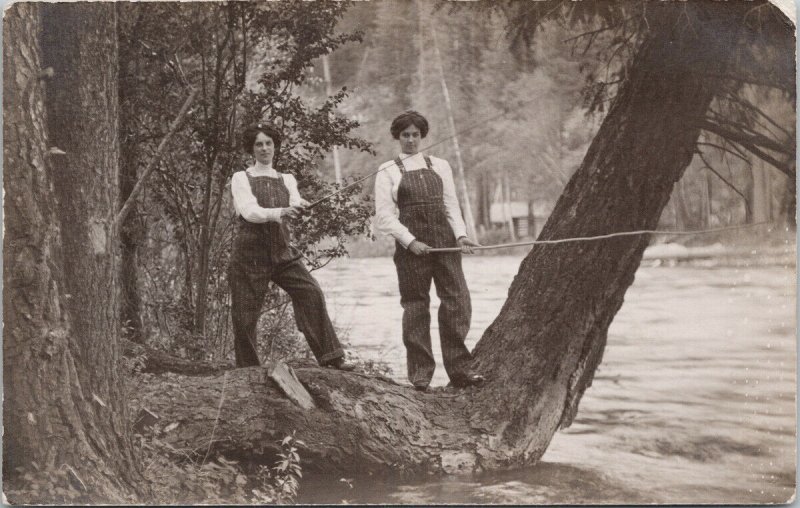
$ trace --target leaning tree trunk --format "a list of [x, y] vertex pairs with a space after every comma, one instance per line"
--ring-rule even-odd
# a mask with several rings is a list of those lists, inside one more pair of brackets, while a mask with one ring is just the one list
[[[4, 310], [4, 429], [3, 452], [5, 490], [13, 503], [58, 502], [52, 487], [59, 473], [66, 473], [83, 500], [122, 501], [138, 478], [127, 426], [119, 376], [113, 224], [116, 207], [118, 157], [116, 24], [113, 4], [55, 4], [17, 3], [6, 11], [4, 21], [4, 165], [5, 169]], [[10, 497], [26, 487], [20, 475], [36, 471], [43, 475], [36, 498]], [[45, 80], [48, 67], [55, 72]]]
[[[478, 368], [489, 379], [485, 386], [456, 393], [419, 393], [408, 387], [366, 376], [314, 368], [299, 369], [298, 376], [313, 397], [317, 408], [304, 411], [280, 395], [262, 368], [237, 369], [213, 378], [172, 377], [145, 397], [145, 404], [167, 421], [179, 424], [164, 437], [174, 445], [200, 454], [219, 453], [252, 459], [274, 452], [276, 440], [293, 431], [308, 445], [303, 452], [304, 468], [332, 473], [458, 472], [519, 466], [533, 463], [541, 457], [556, 430], [570, 424], [600, 362], [610, 324], [634, 278], [649, 238], [645, 235], [592, 242], [534, 247], [522, 264], [500, 314], [474, 350]], [[632, 63], [629, 76], [581, 165], [567, 186], [539, 238], [550, 239], [654, 228], [673, 188], [692, 158], [699, 132], [695, 127], [711, 103], [716, 83], [706, 75], [721, 74], [748, 4], [691, 3], [685, 4], [662, 3], [648, 10], [649, 32]]]

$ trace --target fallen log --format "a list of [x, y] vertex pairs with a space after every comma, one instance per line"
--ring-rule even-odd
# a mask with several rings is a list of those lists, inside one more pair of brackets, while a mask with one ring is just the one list
[[220, 373], [233, 368], [233, 364], [221, 362], [207, 362], [180, 358], [159, 350], [148, 347], [128, 340], [123, 340], [123, 353], [127, 358], [138, 358], [141, 362], [138, 370], [145, 373], [162, 374], [167, 372], [192, 376], [206, 376]]
[[472, 388], [458, 392], [418, 393], [410, 386], [358, 373], [348, 373], [322, 368], [301, 368], [296, 370], [297, 377], [314, 399], [315, 408], [304, 409], [287, 397], [269, 377], [269, 368], [248, 367], [209, 377], [169, 376], [143, 387], [142, 403], [161, 418], [163, 424], [179, 424], [161, 438], [172, 446], [197, 456], [219, 454], [240, 460], [271, 462], [283, 437], [295, 431], [307, 446], [301, 450], [304, 468], [311, 472], [330, 474], [370, 474], [374, 475], [411, 474], [427, 472], [458, 473], [497, 467], [508, 460], [503, 446], [491, 438], [480, 425], [479, 420], [471, 421], [468, 408], [478, 389]]

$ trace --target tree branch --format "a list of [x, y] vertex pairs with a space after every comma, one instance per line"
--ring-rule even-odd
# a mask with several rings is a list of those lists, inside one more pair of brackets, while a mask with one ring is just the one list
[[[714, 124], [719, 129], [724, 130], [732, 135], [748, 136], [751, 138], [751, 142], [767, 149], [788, 155], [792, 155], [793, 150], [793, 146], [788, 146], [770, 138], [758, 132], [747, 125], [720, 117], [718, 114], [712, 111], [716, 118], [706, 118], [706, 121]], [[735, 130], [728, 130], [724, 125], [730, 126]], [[731, 137], [727, 135], [723, 137]]]
[[750, 101], [742, 99], [733, 93], [728, 93], [728, 100], [729, 100], [755, 113], [768, 121], [772, 125], [783, 133], [786, 137], [793, 137], [793, 135], [786, 129], [780, 125], [771, 117]]
[[142, 176], [136, 183], [128, 198], [117, 215], [112, 230], [118, 232], [121, 224], [123, 223], [138, 195], [142, 190], [145, 182], [155, 168], [169, 140], [182, 123], [198, 93], [197, 89], [192, 89], [191, 93], [184, 103], [175, 119], [173, 121], [167, 133], [161, 141], [153, 157], [152, 157], [144, 171]]
[[[790, 165], [779, 161], [759, 148], [758, 145], [763, 146], [769, 149], [774, 149], [764, 145], [764, 141], [771, 142], [767, 138], [752, 136], [748, 137], [747, 135], [726, 129], [718, 124], [705, 120], [700, 123], [700, 128], [713, 133], [731, 142], [739, 145], [771, 165], [791, 178], [794, 178], [794, 173]], [[781, 149], [776, 151], [789, 155], [782, 146]]]
[[721, 180], [737, 194], [743, 199], [745, 206], [748, 215], [750, 215], [750, 206], [747, 198], [741, 191], [737, 189], [733, 183], [729, 181], [713, 168], [709, 162], [705, 159], [704, 154], [700, 151], [696, 152], [705, 165], [705, 169], [709, 170]]
[[707, 146], [715, 148], [724, 153], [727, 153], [737, 157], [749, 165], [750, 163], [749, 159], [748, 159], [739, 153], [735, 152], [720, 145], [714, 143], [706, 142], [698, 142], [697, 145], [700, 146]]

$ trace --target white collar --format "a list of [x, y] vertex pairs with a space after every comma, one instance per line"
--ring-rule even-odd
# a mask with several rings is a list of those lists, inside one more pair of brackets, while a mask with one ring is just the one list
[[424, 160], [425, 155], [421, 152], [418, 152], [412, 155], [403, 153], [398, 154], [398, 159], [405, 165], [417, 167], [428, 167]]
[[278, 175], [277, 171], [271, 165], [267, 166], [257, 163], [253, 166], [247, 168], [247, 172], [254, 176], [264, 176], [277, 177]]

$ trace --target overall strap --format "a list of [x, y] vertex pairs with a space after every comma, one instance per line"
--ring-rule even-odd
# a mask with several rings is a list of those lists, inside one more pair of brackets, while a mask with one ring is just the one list
[[288, 193], [288, 187], [286, 184], [286, 179], [285, 181], [286, 175], [285, 173], [278, 173], [278, 182], [279, 180], [281, 186], [285, 188], [287, 191]]
[[399, 168], [401, 173], [405, 173], [406, 171], [401, 159], [399, 158], [401, 157], [397, 157], [394, 162], [398, 167]]
[[426, 155], [424, 157], [427, 167], [428, 170], [433, 170], [433, 167], [431, 159]]

